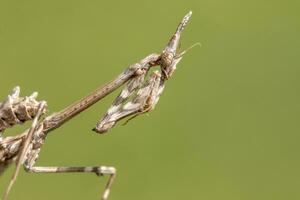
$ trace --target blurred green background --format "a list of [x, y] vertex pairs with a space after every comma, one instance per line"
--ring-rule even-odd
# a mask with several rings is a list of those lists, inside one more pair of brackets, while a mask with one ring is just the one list
[[[184, 58], [166, 88], [156, 109], [148, 115], [138, 117], [125, 126], [118, 125], [106, 135], [95, 135], [91, 130], [117, 94], [113, 94], [49, 135], [37, 163], [43, 166], [90, 166], [102, 164], [115, 166], [119, 171], [110, 196], [111, 200], [141, 199], [146, 200], [160, 199], [165, 200], [179, 199], [200, 200], [269, 200], [300, 199], [299, 144], [300, 118], [300, 81], [299, 77], [300, 27], [299, 1], [239, 1], [235, 0], [137, 1], [36, 1], [16, 1], [0, 0], [0, 95], [3, 100], [14, 86], [20, 85], [22, 94], [27, 96], [33, 91], [39, 91], [39, 99], [47, 100], [50, 113], [58, 111], [116, 76], [128, 66], [153, 52], [160, 52], [182, 18], [190, 9], [194, 12], [191, 21], [183, 35], [181, 49], [186, 48], [196, 42], [201, 42], [203, 46], [192, 49]], [[12, 200], [99, 199], [107, 178], [98, 178], [93, 174], [28, 174], [22, 171], [10, 196]], [[11, 167], [0, 179], [1, 194], [7, 184], [15, 168]], [[28, 124], [7, 131], [7, 135], [14, 135], [26, 128]]]

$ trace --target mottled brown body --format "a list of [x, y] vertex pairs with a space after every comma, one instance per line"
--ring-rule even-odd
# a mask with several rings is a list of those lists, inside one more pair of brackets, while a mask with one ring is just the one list
[[0, 133], [2, 132], [3, 133], [5, 129], [9, 128], [17, 124], [21, 124], [25, 122], [26, 121], [32, 120], [36, 115], [38, 110], [38, 107], [40, 102], [36, 100], [37, 94], [38, 96], [37, 92], [35, 92], [28, 97], [20, 97], [20, 89], [18, 86], [13, 89], [11, 93], [4, 102], [0, 103]]

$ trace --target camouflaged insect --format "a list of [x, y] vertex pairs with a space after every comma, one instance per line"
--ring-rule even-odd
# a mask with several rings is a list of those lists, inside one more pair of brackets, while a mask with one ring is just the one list
[[[129, 120], [136, 116], [153, 110], [158, 101], [165, 86], [166, 80], [171, 77], [177, 65], [187, 50], [178, 54], [177, 50], [181, 33], [187, 24], [193, 12], [189, 12], [183, 19], [162, 53], [158, 54], [157, 53], [151, 54], [128, 68], [116, 78], [102, 87], [97, 89], [83, 98], [59, 112], [41, 120], [41, 116], [45, 111], [46, 102], [36, 100], [37, 92], [28, 97], [19, 97], [20, 90], [17, 86], [8, 97], [6, 101], [0, 104], [0, 132], [16, 124], [22, 123], [28, 120], [32, 120], [31, 127], [22, 134], [16, 136], [0, 137], [0, 175], [11, 163], [15, 161], [17, 165], [15, 171], [9, 184], [3, 195], [2, 200], [7, 200], [11, 189], [18, 175], [21, 166], [22, 164], [27, 172], [36, 173], [68, 173], [72, 172], [83, 173], [94, 173], [97, 175], [108, 175], [109, 177], [102, 196], [102, 200], [107, 200], [114, 180], [116, 175], [116, 169], [112, 166], [86, 166], [82, 167], [40, 166], [34, 166], [37, 160], [41, 149], [48, 133], [59, 127], [63, 124], [124, 84], [126, 85], [107, 112], [98, 123], [94, 131], [100, 133], [106, 132], [116, 124], [120, 120], [130, 116]], [[161, 67], [161, 72], [155, 71], [145, 82], [145, 77], [151, 68], [160, 65]]]
[[11, 93], [4, 102], [0, 103], [0, 133], [4, 131], [4, 130], [17, 124], [21, 124], [25, 122], [26, 121], [31, 120], [36, 116], [40, 102], [36, 100], [38, 93], [36, 92], [32, 93], [29, 97], [20, 97], [20, 89], [18, 86], [13, 89]]

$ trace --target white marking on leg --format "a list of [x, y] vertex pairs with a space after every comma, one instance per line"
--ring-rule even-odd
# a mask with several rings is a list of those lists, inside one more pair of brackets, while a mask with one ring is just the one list
[[128, 97], [130, 93], [129, 92], [127, 88], [124, 88], [121, 93], [120, 96], [120, 97], [124, 99]]
[[118, 111], [120, 107], [120, 105], [113, 105], [115, 106], [111, 106], [108, 111], [107, 114], [110, 115]]
[[133, 102], [129, 102], [127, 103], [123, 106], [123, 110], [131, 110], [135, 109], [140, 106], [140, 104], [132, 103]]
[[84, 170], [84, 172], [92, 172], [93, 171], [93, 167], [85, 167]]
[[106, 200], [108, 198], [110, 191], [110, 189], [106, 189], [103, 194], [102, 200]]

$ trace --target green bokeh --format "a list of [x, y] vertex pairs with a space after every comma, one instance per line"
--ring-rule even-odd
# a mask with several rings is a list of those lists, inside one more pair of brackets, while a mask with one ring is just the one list
[[[38, 164], [44, 166], [79, 166], [103, 164], [117, 166], [118, 174], [110, 200], [154, 199], [169, 200], [177, 199], [204, 200], [271, 200], [300, 199], [299, 144], [300, 118], [300, 63], [299, 59], [300, 45], [299, 1], [239, 1], [235, 0], [137, 1], [31, 1], [16, 1], [0, 0], [0, 95], [3, 100], [14, 86], [20, 85], [24, 96], [36, 90], [40, 93], [39, 99], [47, 100], [50, 112], [58, 111], [117, 75], [127, 66], [154, 52], [160, 52], [185, 13], [191, 9], [194, 13], [191, 21], [183, 35], [181, 49], [186, 48], [196, 42], [202, 42], [202, 47], [191, 50], [184, 58], [166, 88], [156, 109], [148, 115], [138, 117], [125, 126], [118, 125], [106, 135], [94, 134], [91, 129], [113, 100], [115, 93], [49, 135], [40, 156]], [[17, 200], [88, 199], [98, 199], [106, 181], [90, 174], [28, 174], [22, 171], [10, 197]], [[1, 194], [7, 184], [14, 168], [10, 168], [0, 179]], [[23, 126], [8, 131], [8, 135], [22, 132]]]

